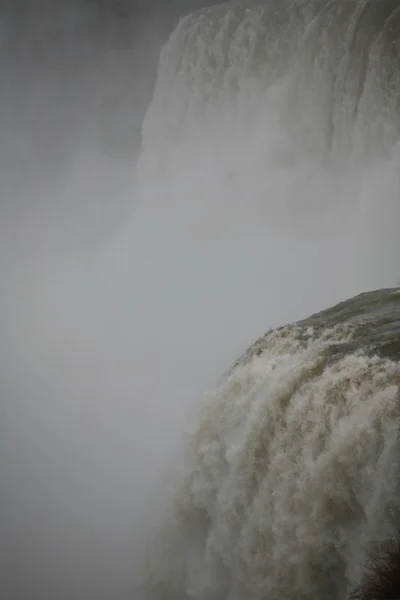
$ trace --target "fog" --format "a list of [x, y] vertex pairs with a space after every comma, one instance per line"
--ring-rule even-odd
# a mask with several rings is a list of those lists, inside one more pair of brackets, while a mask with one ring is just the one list
[[[134, 166], [139, 152], [141, 122], [154, 85], [158, 53], [168, 33], [169, 22], [156, 17], [122, 19], [89, 3], [40, 3], [30, 6], [18, 2], [2, 13], [1, 31], [0, 158], [1, 203], [0, 208], [0, 258], [3, 277], [0, 318], [1, 344], [0, 530], [1, 596], [8, 599], [132, 598], [134, 558], [138, 548], [135, 506], [143, 500], [142, 486], [157, 457], [153, 436], [159, 436], [160, 422], [146, 404], [151, 383], [153, 358], [141, 353], [134, 340], [135, 305], [125, 307], [122, 313], [109, 320], [102, 313], [119, 309], [112, 274], [104, 271], [102, 281], [107, 297], [97, 299], [99, 318], [94, 328], [85, 324], [92, 317], [83, 312], [83, 327], [73, 324], [82, 312], [80, 293], [72, 275], [71, 288], [64, 290], [54, 310], [60, 323], [52, 318], [48, 289], [58, 286], [68, 268], [73, 274], [78, 265], [98, 264], [100, 252], [134, 214]], [[90, 265], [84, 282], [91, 294], [97, 282], [90, 279]], [[63, 314], [72, 329], [63, 331]], [[151, 336], [151, 315], [144, 315]], [[130, 342], [119, 348], [119, 335]], [[75, 294], [73, 308], [68, 297]]]
[[[396, 271], [396, 176], [392, 166], [378, 168], [346, 188], [316, 180], [305, 205], [309, 215], [323, 190], [324, 207], [335, 204], [339, 188], [343, 198], [361, 197], [367, 213], [360, 221], [357, 202], [350, 211], [336, 210], [333, 226], [326, 218], [317, 233], [315, 212], [311, 226], [300, 209], [290, 210], [290, 198], [309, 182], [305, 174], [288, 189], [285, 178], [271, 179], [271, 193], [279, 199], [268, 213], [239, 202], [250, 182], [244, 179], [236, 187], [223, 177], [226, 151], [218, 164], [201, 143], [178, 169], [183, 153], [178, 155], [168, 193], [154, 171], [138, 180], [139, 169], [146, 171], [145, 161], [139, 164], [141, 123], [153, 90], [158, 53], [171, 25], [162, 19], [103, 20], [91, 5], [68, 5], [68, 9], [45, 10], [29, 17], [5, 16], [2, 31], [3, 85], [0, 92], [1, 159], [0, 256], [3, 278], [0, 319], [1, 345], [0, 527], [1, 595], [8, 599], [122, 599], [135, 597], [135, 579], [147, 532], [169, 488], [170, 476], [180, 459], [182, 430], [196, 408], [199, 397], [214, 384], [245, 347], [269, 327], [299, 318], [364, 289], [393, 284]], [[249, 145], [229, 140], [231, 166], [246, 160]], [[384, 215], [375, 202], [383, 178], [390, 188]], [[260, 182], [253, 172], [252, 187], [257, 190]], [[282, 198], [288, 198], [288, 213], [282, 210]], [[237, 202], [233, 211], [226, 208], [232, 197]]]

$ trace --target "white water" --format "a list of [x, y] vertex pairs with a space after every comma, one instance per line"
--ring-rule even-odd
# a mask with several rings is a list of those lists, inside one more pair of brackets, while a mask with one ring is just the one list
[[237, 367], [203, 402], [198, 422], [188, 439], [182, 483], [176, 487], [173, 510], [166, 512], [164, 524], [152, 539], [143, 581], [151, 598], [266, 598], [279, 600], [286, 597], [344, 599], [361, 578], [368, 550], [373, 544], [391, 539], [397, 531], [400, 507], [398, 466], [399, 446], [398, 430], [400, 369], [397, 363], [350, 355], [330, 366], [322, 354], [325, 347], [351, 339], [351, 328], [336, 327], [318, 337], [309, 327], [306, 346], [302, 348], [295, 328], [290, 326], [266, 336], [263, 355]]
[[[121, 176], [115, 165], [96, 155], [94, 166], [102, 175], [98, 186], [87, 191], [82, 182], [93, 179], [85, 163], [77, 162], [65, 201], [76, 216], [79, 209], [69, 204], [74, 195], [132, 197], [131, 218], [101, 248], [75, 254], [72, 243], [64, 253], [51, 256], [58, 243], [46, 235], [42, 253], [27, 254], [7, 291], [4, 373], [6, 402], [3, 419], [4, 469], [11, 499], [5, 511], [6, 564], [16, 580], [24, 573], [23, 583], [14, 584], [24, 599], [29, 586], [38, 597], [124, 598], [133, 593], [133, 573], [144, 557], [143, 539], [153, 522], [155, 492], [169, 475], [170, 463], [181, 462], [181, 433], [186, 417], [245, 347], [268, 327], [294, 320], [360, 291], [394, 284], [398, 280], [399, 150], [387, 134], [398, 113], [380, 94], [386, 71], [372, 62], [364, 100], [359, 103], [358, 121], [351, 130], [341, 107], [350, 90], [334, 97], [334, 136], [320, 135], [324, 112], [315, 119], [328, 76], [323, 62], [314, 79], [305, 41], [302, 55], [293, 63], [293, 47], [285, 48], [285, 37], [272, 32], [267, 50], [263, 46], [267, 24], [257, 7], [245, 14], [221, 8], [180, 27], [164, 49], [155, 95], [143, 128], [143, 151], [136, 173]], [[203, 599], [207, 582], [200, 571], [201, 586], [195, 578], [194, 597]], [[104, 193], [103, 184], [111, 173], [117, 174], [111, 194]], [[284, 50], [284, 64], [276, 74], [273, 66]], [[218, 572], [211, 575], [216, 599], [218, 595]], [[302, 23], [291, 21], [287, 40]], [[316, 31], [323, 31], [323, 18], [313, 21]], [[325, 36], [311, 38], [318, 49]], [[348, 451], [351, 470], [359, 468]], [[257, 61], [249, 60], [253, 46], [257, 51]], [[393, 440], [388, 434], [386, 442], [389, 454]], [[302, 590], [311, 582], [306, 574]], [[182, 32], [189, 38], [184, 48]]]

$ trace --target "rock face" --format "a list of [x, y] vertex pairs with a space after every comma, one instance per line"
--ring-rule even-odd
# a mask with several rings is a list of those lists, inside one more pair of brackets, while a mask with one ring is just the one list
[[[399, 358], [400, 332], [400, 290], [390, 289], [363, 294], [302, 321], [268, 332], [249, 349], [222, 380], [216, 390], [203, 399], [196, 425], [188, 436], [185, 468], [172, 505], [150, 554], [145, 583], [146, 592], [156, 598], [213, 598], [283, 599], [288, 598], [345, 598], [353, 589], [355, 598], [385, 597], [377, 593], [391, 586], [385, 579], [387, 573], [394, 576], [399, 544], [390, 540], [396, 537], [400, 521], [400, 440], [398, 435], [400, 367]], [[362, 574], [369, 552], [375, 553], [376, 544], [383, 544], [382, 562], [373, 563], [373, 576]], [[363, 582], [363, 586], [354, 591], [355, 582]]]
[[349, 600], [372, 600], [390, 598], [398, 598], [400, 594], [400, 539], [397, 537], [389, 541], [374, 548], [370, 551], [361, 582], [353, 591]]

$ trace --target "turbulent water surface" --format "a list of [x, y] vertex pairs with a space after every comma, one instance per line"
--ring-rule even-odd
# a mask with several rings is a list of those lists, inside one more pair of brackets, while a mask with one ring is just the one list
[[390, 289], [363, 294], [302, 321], [268, 332], [250, 348], [221, 381], [217, 389], [203, 398], [198, 422], [188, 438], [186, 468], [171, 512], [153, 545], [147, 584], [157, 597], [178, 598], [344, 598], [360, 580], [367, 552], [377, 543], [386, 541], [396, 534], [400, 517], [399, 435], [400, 333], [400, 290]]

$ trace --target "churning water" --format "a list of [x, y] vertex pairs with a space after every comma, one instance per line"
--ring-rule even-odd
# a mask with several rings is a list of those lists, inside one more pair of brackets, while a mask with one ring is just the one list
[[[12, 369], [7, 374], [19, 394], [3, 421], [9, 426], [5, 438], [20, 476], [11, 483], [18, 492], [19, 530], [14, 572], [24, 566], [30, 598], [126, 598], [136, 594], [171, 600], [269, 600], [343, 598], [360, 579], [366, 552], [371, 544], [393, 537], [400, 522], [398, 415], [400, 295], [394, 287], [399, 283], [400, 151], [400, 3], [396, 0], [244, 0], [197, 11], [179, 23], [161, 53], [155, 90], [143, 124], [141, 152], [131, 184], [132, 217], [104, 247], [44, 270], [32, 268], [21, 285], [7, 329], [13, 351]], [[198, 402], [250, 343], [270, 327], [277, 328], [260, 338], [206, 396]], [[305, 317], [354, 295], [376, 289], [312, 317]]]

